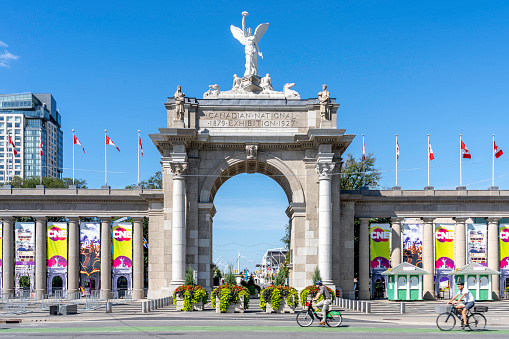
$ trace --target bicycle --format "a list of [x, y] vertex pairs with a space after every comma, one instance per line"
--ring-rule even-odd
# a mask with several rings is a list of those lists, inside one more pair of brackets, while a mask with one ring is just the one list
[[[448, 331], [452, 330], [455, 326], [457, 317], [461, 323], [463, 321], [461, 313], [452, 305], [446, 305], [445, 309], [441, 304], [437, 309], [442, 313], [437, 316], [436, 323], [438, 328], [443, 331]], [[467, 326], [473, 331], [481, 331], [485, 329], [486, 325], [486, 319], [482, 313], [483, 312], [487, 312], [488, 307], [484, 306], [474, 306], [474, 312], [467, 310]]]
[[[322, 320], [322, 317], [316, 313], [315, 309], [312, 307], [312, 303], [306, 302], [307, 309], [301, 311], [297, 313], [296, 319], [297, 323], [302, 327], [308, 327], [312, 324], [315, 319]], [[334, 311], [328, 310], [327, 313], [325, 323], [330, 327], [339, 327], [342, 322], [342, 314], [338, 311]]]

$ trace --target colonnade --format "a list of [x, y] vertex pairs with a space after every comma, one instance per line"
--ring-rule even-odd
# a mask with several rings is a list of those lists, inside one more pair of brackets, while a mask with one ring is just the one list
[[[432, 274], [423, 276], [423, 298], [428, 300], [435, 299], [435, 285], [434, 281], [435, 269], [434, 246], [435, 240], [434, 233], [434, 217], [422, 217], [423, 230], [422, 249], [422, 259], [423, 269]], [[370, 299], [369, 285], [370, 277], [370, 263], [369, 252], [370, 248], [369, 237], [369, 220], [372, 218], [359, 218], [360, 222], [359, 243], [359, 299]], [[502, 217], [485, 218], [488, 223], [487, 262], [487, 266], [494, 270], [499, 270], [499, 235], [498, 222]], [[466, 222], [468, 218], [461, 217], [453, 218], [455, 222], [455, 266], [460, 267], [466, 265], [467, 251], [466, 242], [467, 226]], [[402, 224], [403, 218], [391, 218], [392, 230], [391, 267], [399, 265], [402, 261]], [[499, 297], [500, 291], [499, 279], [492, 279], [492, 292], [494, 299]]]
[[[15, 280], [15, 239], [14, 235], [15, 217], [8, 217], [2, 216], [0, 220], [3, 224], [2, 278], [3, 282], [2, 294], [14, 294]], [[35, 291], [38, 298], [47, 293], [47, 217], [35, 217]], [[76, 216], [68, 217], [68, 229], [67, 292], [78, 292], [80, 288], [80, 218]], [[143, 247], [143, 217], [133, 217], [133, 227], [133, 298], [138, 299], [144, 298], [144, 270]], [[101, 298], [107, 298], [111, 290], [112, 272], [111, 249], [111, 225], [112, 217], [101, 217], [101, 281], [100, 286]]]

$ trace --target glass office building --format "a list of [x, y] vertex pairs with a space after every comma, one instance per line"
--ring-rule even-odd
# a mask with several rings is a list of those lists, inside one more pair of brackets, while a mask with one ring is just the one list
[[[22, 93], [20, 94], [0, 94], [0, 183], [8, 183], [15, 175], [23, 178], [34, 177], [51, 177], [62, 178], [63, 168], [63, 134], [61, 130], [61, 118], [55, 100], [51, 94]], [[16, 155], [12, 146], [9, 142], [9, 135], [17, 153]]]

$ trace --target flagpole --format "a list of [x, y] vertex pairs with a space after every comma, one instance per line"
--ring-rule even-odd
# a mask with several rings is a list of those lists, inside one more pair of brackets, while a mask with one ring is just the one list
[[429, 181], [429, 170], [430, 154], [430, 148], [429, 133], [428, 136], [428, 158], [427, 165], [428, 163], [427, 170], [427, 184], [428, 188], [430, 186]]
[[74, 140], [75, 136], [74, 134], [75, 130], [73, 129], [72, 128], [73, 138], [73, 153], [72, 151], [73, 157], [73, 161], [72, 163], [73, 165], [72, 180], [74, 186], [75, 178], [75, 161], [74, 144]]
[[138, 164], [137, 181], [139, 187], [140, 179], [139, 181], [140, 165], [140, 130], [138, 130], [138, 143], [137, 141], [138, 145]]
[[460, 138], [460, 185], [458, 186], [462, 186], [462, 152], [461, 143], [462, 141], [461, 134], [459, 134]]
[[105, 134], [105, 145], [104, 143], [105, 151], [105, 186], [107, 186], [107, 147], [106, 140], [107, 134], [106, 136], [107, 131], [106, 129], [104, 130]]
[[494, 137], [494, 133], [493, 135], [492, 152], [492, 187], [494, 187], [494, 174], [495, 154], [495, 150], [494, 146], [495, 144]]
[[39, 154], [41, 155], [41, 164], [40, 181], [40, 185], [42, 185], [42, 158], [43, 156], [42, 151], [43, 153], [42, 148], [42, 132], [41, 130], [40, 143], [40, 150]]
[[397, 139], [398, 135], [397, 133], [396, 136], [396, 173], [395, 182], [396, 180], [395, 185], [397, 188], [398, 184], [398, 137]]
[[363, 179], [363, 187], [365, 187], [365, 168], [364, 164], [365, 156], [365, 149], [364, 134], [362, 135], [363, 137], [363, 148], [362, 163]]

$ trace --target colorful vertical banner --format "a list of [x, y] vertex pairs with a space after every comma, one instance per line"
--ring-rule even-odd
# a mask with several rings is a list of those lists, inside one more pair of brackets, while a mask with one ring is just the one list
[[422, 267], [422, 224], [409, 224], [403, 223], [403, 260], [415, 266], [423, 268]]
[[499, 243], [500, 263], [500, 267], [501, 273], [505, 275], [509, 275], [509, 224], [499, 224]]
[[391, 228], [390, 224], [371, 224], [369, 232], [370, 236], [370, 253], [371, 269], [386, 269], [390, 268], [390, 241]]
[[99, 289], [100, 271], [100, 223], [82, 222], [80, 226], [80, 285], [84, 292], [90, 293], [91, 290]]
[[63, 222], [47, 222], [47, 289], [49, 294], [54, 294], [56, 290], [61, 290], [64, 295], [67, 288], [67, 236], [67, 223]]
[[3, 261], [2, 263], [3, 255], [2, 257], [3, 249], [3, 224], [0, 220], [0, 291], [3, 290], [2, 272], [3, 266]]
[[125, 292], [132, 289], [132, 260], [133, 251], [132, 236], [133, 230], [132, 223], [124, 222], [114, 223], [112, 227], [113, 255], [112, 282], [112, 291], [118, 291], [120, 296], [124, 295]]
[[35, 280], [34, 282], [35, 274], [35, 223], [31, 222], [16, 222], [15, 225], [15, 294], [20, 296], [20, 292], [33, 294], [35, 290]]
[[454, 257], [454, 224], [435, 224], [435, 269], [443, 269], [452, 270], [455, 268]]
[[468, 263], [472, 263], [472, 262], [487, 266], [487, 224], [467, 224], [468, 240]]

